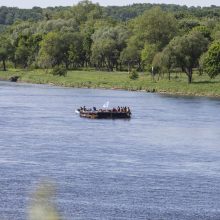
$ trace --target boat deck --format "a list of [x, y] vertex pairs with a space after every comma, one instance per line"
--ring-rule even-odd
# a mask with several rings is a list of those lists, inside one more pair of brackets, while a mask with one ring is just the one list
[[105, 111], [84, 111], [80, 110], [79, 112], [80, 116], [81, 117], [93, 119], [124, 119], [128, 118], [127, 119], [131, 117], [131, 113], [129, 112], [121, 112]]

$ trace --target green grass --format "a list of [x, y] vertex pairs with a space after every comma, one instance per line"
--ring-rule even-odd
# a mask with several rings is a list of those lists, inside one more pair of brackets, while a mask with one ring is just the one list
[[20, 81], [24, 82], [42, 84], [50, 84], [69, 87], [73, 87], [98, 88], [115, 89], [134, 90], [142, 90], [150, 92], [155, 92], [172, 94], [206, 96], [220, 96], [220, 77], [211, 80], [207, 75], [200, 76], [194, 73], [193, 78], [193, 83], [189, 85], [187, 82], [187, 76], [183, 73], [177, 75], [177, 77], [175, 73], [172, 77], [171, 81], [168, 80], [166, 75], [162, 78], [153, 80], [149, 74], [145, 73], [139, 74], [139, 78], [136, 80], [131, 80], [128, 76], [128, 72], [109, 72], [87, 71], [69, 71], [66, 77], [54, 76], [47, 71], [43, 70], [17, 70], [13, 69], [6, 72], [0, 71], [0, 79], [7, 80], [12, 76], [16, 75], [20, 76]]

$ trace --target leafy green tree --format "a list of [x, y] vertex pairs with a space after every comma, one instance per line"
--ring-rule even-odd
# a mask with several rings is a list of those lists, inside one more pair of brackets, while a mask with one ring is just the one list
[[63, 33], [65, 34], [54, 32], [49, 32], [43, 39], [41, 43], [41, 48], [39, 54], [39, 65], [45, 68], [48, 68], [61, 65], [65, 65], [65, 66], [67, 70], [71, 64], [74, 67], [79, 66], [81, 63], [83, 66], [84, 58], [84, 54], [82, 46], [82, 38], [80, 34], [81, 33]]
[[0, 37], [0, 60], [2, 61], [3, 69], [5, 72], [6, 70], [6, 62], [10, 57], [10, 56], [13, 51], [12, 46], [9, 39], [8, 40], [5, 36], [1, 36], [3, 37]]
[[24, 41], [22, 41], [24, 40], [20, 41], [18, 47], [16, 49], [15, 54], [15, 58], [16, 64], [19, 64], [24, 68], [28, 67], [28, 60], [30, 53], [30, 52]]
[[101, 28], [96, 31], [93, 35], [92, 38], [93, 42], [91, 50], [92, 52], [92, 56], [91, 58], [94, 64], [100, 68], [104, 66], [106, 66], [108, 70], [112, 71], [114, 67], [118, 68], [118, 62], [120, 55], [121, 52], [126, 45], [127, 33], [125, 29], [117, 27], [112, 27], [108, 28], [104, 27], [106, 28]]
[[218, 22], [213, 29], [211, 35], [212, 39], [216, 41], [219, 41], [220, 39], [220, 25]]
[[1, 7], [0, 8], [0, 24], [9, 25], [13, 24], [15, 21], [19, 19], [23, 21], [30, 20], [34, 21], [38, 21], [42, 19], [43, 17], [42, 12], [43, 14], [43, 9], [42, 9], [38, 7], [34, 7], [31, 9], [21, 9], [14, 7], [7, 7], [3, 6]]
[[39, 63], [41, 67], [46, 68], [55, 67], [53, 66], [60, 65], [61, 63], [62, 58], [63, 60], [63, 55], [61, 52], [62, 43], [61, 38], [59, 33], [51, 32], [45, 36], [40, 44], [39, 59]]
[[140, 36], [135, 35], [131, 35], [129, 39], [127, 41], [127, 47], [123, 49], [123, 50], [120, 55], [120, 59], [122, 63], [123, 64], [127, 66], [128, 70], [129, 73], [132, 68], [134, 68], [140, 70], [142, 69], [141, 54], [141, 52], [143, 48], [143, 44], [141, 40], [140, 41]]
[[174, 54], [172, 50], [173, 49], [169, 47], [169, 44], [168, 46], [164, 48], [162, 52], [158, 52], [154, 57], [152, 64], [153, 67], [155, 72], [169, 73], [168, 74], [168, 79], [171, 80], [171, 70], [175, 65], [175, 59]]
[[177, 24], [175, 17], [170, 13], [168, 13], [164, 11], [159, 7], [155, 7], [150, 10], [151, 11], [147, 11], [142, 15], [133, 21], [133, 25], [134, 27], [133, 32], [134, 34], [139, 36], [140, 40], [144, 43], [152, 44], [157, 46], [160, 50], [162, 48], [169, 43], [169, 42], [175, 35], [177, 31], [177, 28], [176, 24]]
[[198, 67], [199, 63], [199, 59], [202, 54], [207, 50], [208, 42], [208, 40], [199, 32], [192, 32], [192, 33], [179, 37], [174, 38], [170, 43], [169, 46], [171, 52], [171, 56], [174, 57], [174, 61], [173, 59], [174, 65], [175, 65], [182, 68], [182, 69], [186, 74], [188, 78], [188, 83], [192, 83], [193, 68]]
[[33, 64], [35, 64], [36, 67], [36, 63], [35, 62], [37, 58], [40, 48], [40, 43], [42, 40], [42, 35], [40, 34], [32, 34], [30, 35], [29, 35], [26, 41], [26, 47], [27, 47], [29, 52], [28, 53], [28, 61], [27, 65], [30, 66]]
[[194, 28], [199, 26], [200, 24], [198, 19], [196, 18], [186, 17], [188, 18], [181, 19], [178, 23], [178, 28], [182, 34], [184, 34], [188, 33]]
[[[124, 63], [128, 63], [128, 67], [134, 63], [139, 66], [138, 69], [142, 69], [144, 64], [148, 70], [151, 69], [151, 65], [155, 54], [159, 51], [163, 49], [175, 35], [177, 31], [176, 23], [177, 24], [175, 17], [170, 13], [165, 12], [159, 7], [155, 7], [150, 10], [148, 10], [142, 15], [130, 22], [130, 27], [132, 34], [127, 43], [127, 49], [123, 53], [121, 57]], [[142, 65], [139, 64], [141, 59]], [[131, 61], [133, 56], [133, 62]]]
[[138, 66], [139, 69], [141, 66], [141, 52], [137, 46], [135, 45], [129, 44], [131, 45], [127, 45], [129, 46], [127, 47], [121, 52], [120, 59], [123, 64], [127, 66], [128, 72], [130, 72], [132, 68], [135, 68], [133, 67]]
[[88, 21], [87, 23], [81, 26], [81, 30], [80, 31], [82, 38], [82, 45], [85, 57], [84, 58], [84, 62], [86, 67], [90, 65], [91, 63], [91, 56], [92, 54], [91, 49], [93, 41], [92, 40], [92, 35], [94, 34], [95, 30], [94, 25], [95, 25], [93, 21]]
[[34, 24], [32, 28], [29, 23], [26, 22], [22, 25], [19, 21], [18, 24], [13, 25], [13, 26], [8, 29], [9, 35], [9, 39], [11, 43], [11, 52], [9, 58], [9, 59], [14, 65], [16, 69], [17, 64], [25, 68], [28, 67], [34, 63], [35, 63], [39, 50], [40, 46], [40, 42], [42, 39], [42, 35], [34, 32], [35, 31], [31, 29], [34, 28]]
[[69, 33], [63, 36], [62, 41], [63, 41], [63, 45], [66, 45], [63, 51], [63, 53], [67, 55], [65, 58], [66, 69], [70, 65], [74, 68], [82, 66], [80, 67], [82, 67], [86, 61], [86, 55], [87, 55], [83, 44], [83, 40], [84, 40], [81, 34], [77, 32], [75, 33]]
[[132, 69], [130, 73], [129, 71], [129, 77], [131, 80], [135, 80], [138, 79], [139, 76], [136, 70], [133, 69], [133, 71]]
[[165, 47], [161, 54], [162, 67], [165, 72], [166, 70], [168, 74], [168, 78], [170, 81], [171, 77], [171, 69], [172, 69], [175, 57], [173, 55], [172, 51], [169, 47]]
[[209, 78], [213, 78], [220, 74], [220, 41], [215, 41], [217, 42], [213, 42], [208, 51], [203, 58], [203, 68], [206, 73], [211, 77]]
[[103, 14], [103, 12], [102, 7], [97, 4], [93, 4], [92, 2], [87, 0], [82, 0], [84, 1], [81, 1], [76, 5], [70, 8], [65, 9], [67, 10], [62, 10], [57, 13], [54, 17], [57, 19], [57, 18], [61, 18], [66, 20], [72, 18], [74, 18], [78, 24], [79, 25], [85, 23], [87, 20], [96, 19], [102, 18]]
[[67, 72], [67, 69], [62, 67], [55, 67], [51, 72], [53, 75], [58, 76], [66, 76]]
[[[160, 74], [162, 73], [164, 69], [163, 60], [163, 56], [162, 52], [158, 52], [154, 57], [152, 63], [151, 74], [153, 78], [153, 80], [156, 74]], [[159, 77], [158, 78], [159, 80]]]
[[114, 66], [118, 55], [118, 52], [116, 48], [116, 44], [114, 40], [110, 39], [100, 39], [100, 40], [95, 42], [92, 46], [92, 60], [97, 67], [98, 65], [98, 68], [103, 68], [101, 67], [106, 66], [109, 71], [113, 71]]
[[157, 46], [153, 44], [147, 44], [147, 42], [144, 46], [144, 48], [141, 52], [141, 58], [142, 62], [147, 68], [149, 71], [151, 68], [153, 59], [158, 50]]
[[210, 29], [207, 27], [203, 25], [201, 26], [197, 26], [191, 30], [194, 31], [199, 32], [206, 38], [210, 41], [212, 40], [211, 33]]

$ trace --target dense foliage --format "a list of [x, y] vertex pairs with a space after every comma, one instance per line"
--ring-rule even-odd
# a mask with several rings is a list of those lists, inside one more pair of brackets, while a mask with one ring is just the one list
[[125, 70], [150, 71], [154, 74], [168, 73], [168, 79], [173, 70], [178, 69], [187, 74], [189, 84], [192, 82], [193, 71], [196, 69], [203, 70], [212, 78], [220, 73], [219, 62], [220, 46], [219, 48], [220, 32], [220, 7], [213, 6], [207, 8], [172, 5], [137, 4], [121, 7], [102, 7], [89, 1], [85, 0], [72, 7], [59, 7], [42, 9], [38, 7], [29, 10], [24, 9], [0, 7], [0, 59], [3, 70], [6, 70], [8, 65], [12, 65], [16, 68], [56, 68], [54, 74], [63, 75], [67, 74], [63, 69], [95, 68], [98, 70], [106, 70], [110, 71], [119, 70]]
[[208, 51], [205, 55], [204, 53], [203, 65], [204, 69], [208, 75], [212, 78], [216, 77], [220, 72], [220, 43], [218, 40], [217, 42], [213, 42]]
[[136, 70], [132, 70], [129, 74], [129, 78], [133, 80], [139, 79], [138, 78], [139, 76]]

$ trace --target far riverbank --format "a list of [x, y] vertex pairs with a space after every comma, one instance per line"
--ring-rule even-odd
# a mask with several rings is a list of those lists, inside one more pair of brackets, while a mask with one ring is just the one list
[[131, 80], [128, 76], [128, 72], [115, 72], [93, 71], [68, 71], [67, 75], [66, 77], [60, 76], [54, 76], [47, 71], [43, 70], [17, 70], [12, 69], [5, 72], [0, 70], [0, 80], [9, 80], [13, 76], [20, 76], [18, 81], [23, 82], [39, 84], [50, 84], [60, 86], [80, 88], [92, 88], [115, 89], [119, 89], [133, 91], [141, 91], [161, 93], [179, 95], [200, 96], [215, 97], [220, 97], [220, 77], [211, 80], [208, 76], [204, 75], [203, 76], [199, 76], [195, 73], [193, 77], [193, 84], [187, 84], [187, 79], [184, 73], [178, 74], [174, 74], [169, 82], [166, 75], [158, 80], [156, 76], [154, 81], [149, 74], [145, 73], [140, 73], [139, 78], [135, 80]]

